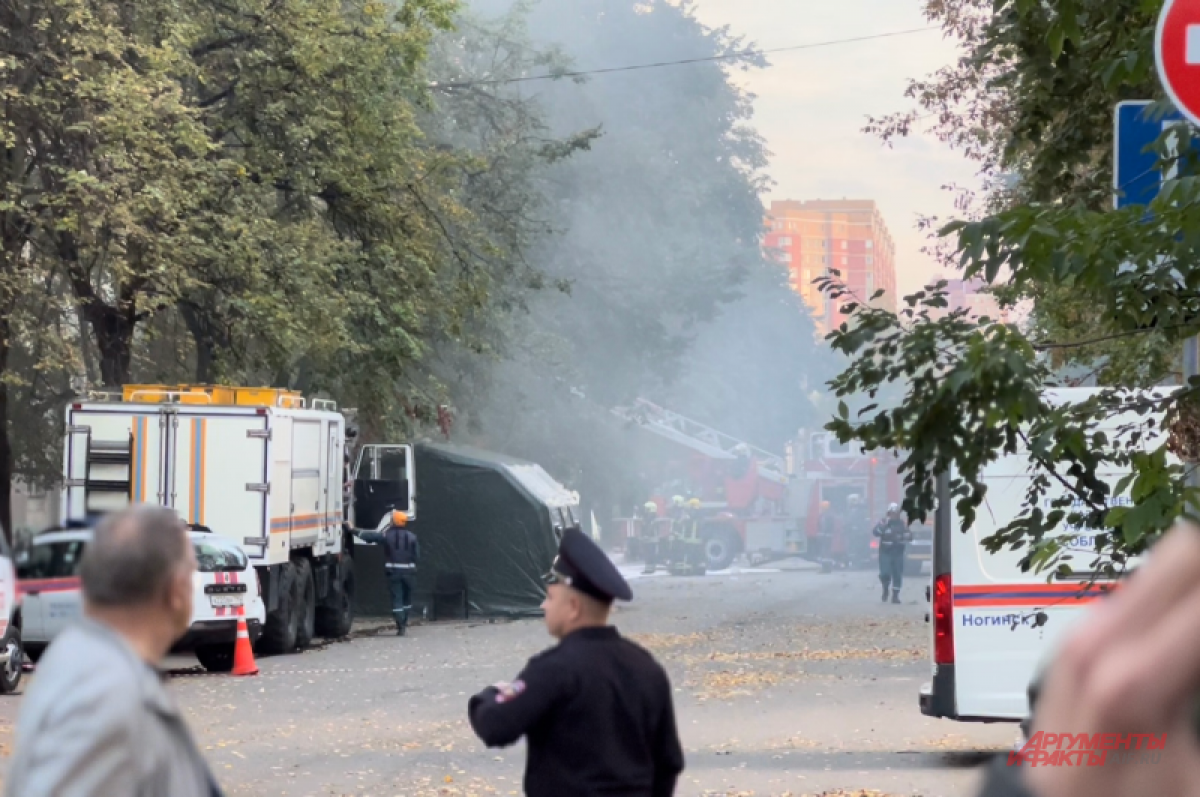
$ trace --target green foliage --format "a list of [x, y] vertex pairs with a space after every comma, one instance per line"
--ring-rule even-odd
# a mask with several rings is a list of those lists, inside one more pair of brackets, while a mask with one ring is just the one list
[[[840, 395], [901, 387], [905, 398], [896, 409], [837, 419], [831, 426], [843, 438], [906, 451], [907, 507], [922, 515], [934, 506], [934, 476], [952, 472], [956, 508], [969, 526], [985, 497], [982, 471], [1001, 454], [1022, 452], [1034, 462], [1032, 483], [1020, 516], [985, 542], [989, 548], [1026, 548], [1025, 566], [1070, 570], [1066, 556], [1050, 533], [1066, 524], [1099, 531], [1097, 553], [1109, 554], [1118, 565], [1146, 548], [1197, 497], [1183, 480], [1191, 461], [1191, 423], [1197, 385], [1151, 393], [1129, 391], [1177, 381], [1181, 343], [1200, 332], [1200, 273], [1195, 265], [1200, 244], [1200, 179], [1188, 176], [1168, 180], [1150, 206], [1112, 210], [1112, 117], [1118, 100], [1163, 98], [1154, 74], [1153, 35], [1161, 0], [1060, 0], [1040, 4], [1010, 0], [930, 0], [926, 13], [963, 42], [965, 55], [957, 65], [911, 87], [909, 95], [939, 114], [938, 134], [977, 160], [993, 191], [981, 202], [965, 202], [973, 216], [942, 227], [945, 246], [965, 275], [993, 282], [1005, 303], [1033, 299], [1033, 315], [1025, 329], [930, 312], [943, 303], [937, 291], [908, 298], [908, 309], [896, 316], [859, 307], [848, 325], [831, 335], [835, 347], [857, 361], [833, 382]], [[1065, 370], [1074, 370], [1111, 387], [1085, 401], [1051, 401]], [[1162, 168], [1195, 174], [1196, 153], [1186, 146], [1171, 154], [1165, 134], [1156, 144]], [[903, 114], [872, 124], [885, 137], [905, 134], [915, 116]], [[1096, 430], [1103, 418], [1122, 418], [1116, 440]], [[1112, 487], [1101, 476], [1117, 467], [1133, 473]], [[840, 293], [834, 279], [824, 289]]]

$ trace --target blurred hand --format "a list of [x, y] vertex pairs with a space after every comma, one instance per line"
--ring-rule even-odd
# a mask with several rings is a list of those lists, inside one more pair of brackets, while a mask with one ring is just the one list
[[492, 686], [498, 691], [497, 702], [505, 702], [521, 694], [524, 690], [524, 684], [519, 681], [515, 683], [499, 682]]
[[1183, 522], [1151, 550], [1146, 562], [1091, 614], [1071, 636], [1046, 675], [1031, 731], [1052, 734], [1166, 734], [1166, 743], [1156, 763], [1138, 761], [1140, 751], [1134, 751], [1131, 761], [1111, 759], [1101, 766], [1080, 765], [1070, 766], [1025, 765], [1026, 782], [1037, 797], [1200, 797], [1200, 742], [1192, 726], [1194, 699], [1200, 686], [1200, 528]]

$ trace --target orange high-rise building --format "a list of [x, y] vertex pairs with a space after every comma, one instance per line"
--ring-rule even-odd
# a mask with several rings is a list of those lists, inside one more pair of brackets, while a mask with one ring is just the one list
[[846, 298], [833, 302], [812, 282], [832, 270], [839, 271], [841, 281], [864, 303], [879, 289], [886, 292], [874, 305], [895, 311], [897, 307], [894, 243], [875, 202], [871, 200], [815, 200], [806, 202], [780, 201], [772, 203], [767, 220], [767, 231], [764, 244], [769, 257], [780, 260], [788, 267], [793, 289], [802, 296], [812, 313], [819, 332], [823, 334], [840, 325], [845, 318], [838, 308], [853, 300]]

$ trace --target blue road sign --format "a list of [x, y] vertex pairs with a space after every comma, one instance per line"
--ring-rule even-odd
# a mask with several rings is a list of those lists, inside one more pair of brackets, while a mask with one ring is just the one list
[[1114, 205], [1118, 209], [1131, 205], [1148, 205], [1158, 194], [1164, 177], [1158, 167], [1159, 155], [1150, 147], [1169, 127], [1186, 124], [1182, 116], [1174, 110], [1161, 118], [1156, 118], [1159, 112], [1149, 113], [1150, 101], [1126, 101], [1116, 105], [1114, 165]]

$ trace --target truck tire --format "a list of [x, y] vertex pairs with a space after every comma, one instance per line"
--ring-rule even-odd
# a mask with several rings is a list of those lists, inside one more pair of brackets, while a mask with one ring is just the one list
[[8, 695], [15, 693], [21, 681], [24, 658], [20, 629], [17, 625], [10, 623], [8, 630], [0, 644], [9, 655], [9, 660], [0, 671], [0, 694]]
[[309, 559], [298, 557], [292, 560], [297, 575], [297, 622], [296, 645], [297, 649], [302, 649], [310, 646], [315, 634], [316, 592], [312, 568]]
[[234, 663], [235, 645], [231, 644], [211, 644], [197, 646], [194, 652], [201, 665], [210, 672], [221, 673], [231, 672]]
[[349, 635], [353, 624], [355, 588], [353, 566], [353, 560], [347, 557], [343, 559], [340, 565], [340, 581], [326, 606], [319, 607], [316, 614], [316, 629], [318, 634], [325, 638], [340, 639]]
[[299, 600], [298, 581], [293, 563], [289, 562], [281, 566], [278, 579], [279, 591], [278, 605], [275, 611], [268, 613], [260, 642], [260, 646], [264, 653], [273, 654], [291, 653], [295, 648], [299, 617], [297, 611]]
[[709, 571], [719, 571], [728, 568], [732, 563], [740, 551], [741, 545], [740, 539], [735, 530], [725, 527], [711, 527], [702, 532], [705, 556]]

